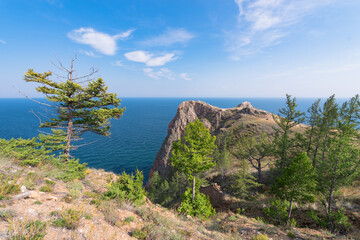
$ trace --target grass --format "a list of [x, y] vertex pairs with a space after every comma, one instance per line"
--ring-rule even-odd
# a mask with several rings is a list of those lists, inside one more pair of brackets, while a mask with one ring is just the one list
[[107, 222], [112, 225], [118, 225], [120, 221], [120, 219], [117, 212], [117, 207], [115, 203], [111, 201], [105, 201], [101, 203], [100, 208], [103, 213], [106, 222]]
[[8, 237], [9, 239], [20, 240], [39, 240], [43, 239], [46, 235], [47, 234], [48, 222], [43, 222], [39, 220], [27, 220], [26, 217], [24, 221], [20, 220], [14, 221], [10, 220], [10, 225], [8, 228]]
[[8, 199], [10, 194], [11, 195], [20, 192], [20, 186], [17, 184], [16, 184], [19, 178], [22, 171], [19, 171], [13, 174], [9, 174], [7, 175], [3, 173], [0, 173], [0, 200]]
[[51, 186], [45, 185], [41, 187], [40, 187], [39, 191], [44, 192], [53, 192], [53, 188]]
[[268, 240], [268, 236], [265, 234], [259, 234], [255, 236], [253, 236], [252, 235], [251, 240]]
[[125, 218], [124, 223], [127, 223], [128, 224], [134, 221], [135, 219], [135, 217], [134, 216], [130, 216], [130, 217]]
[[53, 226], [66, 228], [67, 229], [73, 230], [77, 228], [80, 224], [81, 220], [86, 214], [83, 208], [81, 206], [78, 211], [73, 208], [65, 209], [60, 212], [51, 212], [50, 215], [58, 217], [52, 222]]
[[82, 193], [83, 187], [82, 183], [78, 181], [72, 181], [68, 183], [67, 184], [66, 186], [69, 191], [69, 195], [74, 199], [79, 198]]

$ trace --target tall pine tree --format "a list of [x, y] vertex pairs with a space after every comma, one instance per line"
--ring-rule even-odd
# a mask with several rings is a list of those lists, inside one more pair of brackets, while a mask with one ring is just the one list
[[107, 87], [102, 78], [92, 79], [91, 76], [97, 71], [93, 71], [89, 74], [84, 76], [75, 76], [74, 59], [72, 59], [70, 69], [64, 67], [60, 61], [56, 66], [63, 72], [65, 72], [66, 76], [62, 76], [55, 74], [58, 78], [62, 78], [63, 82], [50, 79], [54, 73], [49, 71], [44, 73], [36, 73], [33, 69], [29, 69], [25, 74], [25, 81], [37, 83], [41, 85], [35, 88], [37, 91], [44, 94], [49, 102], [55, 104], [45, 104], [55, 111], [51, 115], [47, 121], [41, 123], [40, 127], [48, 127], [54, 129], [64, 130], [66, 137], [64, 154], [68, 160], [70, 156], [71, 144], [73, 140], [78, 139], [86, 132], [91, 132], [105, 136], [109, 135], [110, 124], [109, 119], [114, 118], [119, 118], [123, 114], [124, 108], [120, 108], [120, 99], [113, 93], [107, 93]]

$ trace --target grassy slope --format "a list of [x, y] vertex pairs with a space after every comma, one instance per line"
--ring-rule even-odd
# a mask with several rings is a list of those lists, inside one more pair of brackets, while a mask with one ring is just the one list
[[[273, 239], [291, 239], [290, 235], [308, 239], [317, 239], [332, 238], [328, 232], [308, 229], [288, 228], [279, 228], [248, 217], [230, 212], [223, 212], [208, 220], [204, 221], [184, 216], [180, 216], [173, 211], [155, 205], [148, 201], [143, 206], [135, 206], [131, 203], [127, 202], [105, 201], [100, 199], [101, 194], [106, 190], [106, 185], [117, 178], [115, 174], [94, 169], [90, 170], [84, 179], [66, 183], [52, 178], [50, 173], [57, 170], [24, 167], [18, 166], [12, 159], [0, 159], [0, 172], [6, 175], [7, 183], [17, 186], [14, 191], [6, 195], [5, 199], [0, 201], [0, 239], [9, 237], [8, 231], [12, 228], [11, 235], [20, 232], [26, 233], [25, 229], [46, 233], [45, 239], [253, 239], [260, 234], [264, 234]], [[28, 196], [17, 199], [20, 186], [28, 186], [24, 192]], [[27, 224], [27, 223], [38, 219], [45, 224], [43, 228]], [[11, 176], [17, 176], [11, 184]], [[47, 189], [51, 192], [40, 192]], [[57, 227], [53, 224], [55, 220]]]

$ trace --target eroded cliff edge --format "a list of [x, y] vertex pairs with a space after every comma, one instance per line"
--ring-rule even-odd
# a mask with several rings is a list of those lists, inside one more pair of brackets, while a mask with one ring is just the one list
[[185, 128], [189, 122], [193, 122], [197, 118], [203, 122], [213, 135], [216, 135], [222, 132], [239, 129], [242, 131], [251, 131], [260, 133], [264, 131], [268, 133], [272, 133], [275, 124], [272, 117], [272, 114], [266, 111], [254, 108], [249, 102], [244, 102], [233, 108], [224, 109], [216, 107], [201, 101], [183, 101], [178, 107], [176, 115], [169, 124], [168, 129], [168, 133], [160, 149], [157, 154], [149, 174], [149, 180], [155, 171], [158, 171], [160, 176], [167, 176], [170, 172], [170, 165], [169, 160], [171, 153], [173, 142], [181, 138]]

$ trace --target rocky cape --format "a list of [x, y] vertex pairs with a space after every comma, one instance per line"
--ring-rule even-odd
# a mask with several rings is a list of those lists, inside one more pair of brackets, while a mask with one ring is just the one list
[[230, 130], [243, 132], [246, 131], [257, 133], [265, 132], [271, 135], [274, 131], [273, 128], [275, 125], [272, 114], [266, 111], [255, 108], [248, 102], [244, 102], [233, 108], [224, 109], [216, 107], [201, 101], [191, 101], [183, 101], [178, 107], [176, 115], [169, 124], [168, 129], [168, 133], [160, 149], [157, 154], [149, 174], [149, 180], [150, 180], [154, 172], [158, 172], [160, 176], [167, 176], [170, 172], [170, 164], [169, 159], [171, 155], [173, 141], [180, 139], [188, 123], [196, 120], [197, 119], [201, 120], [210, 131], [213, 136]]

